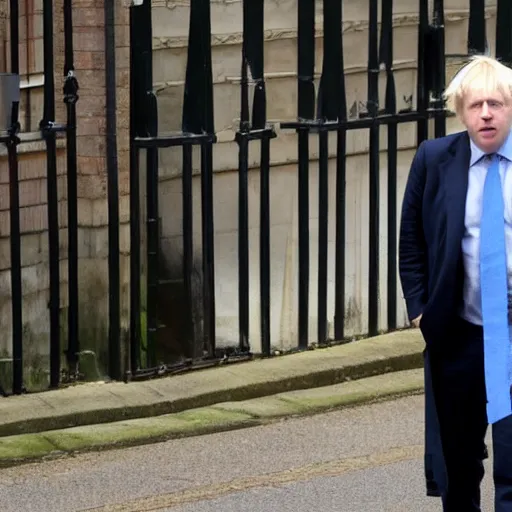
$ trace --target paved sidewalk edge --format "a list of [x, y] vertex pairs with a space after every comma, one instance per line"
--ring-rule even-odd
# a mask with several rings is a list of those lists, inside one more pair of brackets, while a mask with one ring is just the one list
[[325, 387], [288, 392], [244, 401], [219, 403], [209, 406], [157, 417], [122, 421], [108, 424], [83, 426], [34, 434], [25, 434], [0, 438], [0, 468], [19, 464], [68, 456], [73, 454], [149, 444], [168, 440], [227, 431], [266, 424], [286, 418], [305, 416], [347, 407], [351, 407], [421, 393], [423, 389], [423, 369], [415, 369], [370, 377], [363, 379]]
[[71, 414], [54, 411], [51, 416], [28, 418], [0, 425], [0, 437], [43, 432], [79, 426], [94, 425], [132, 419], [154, 417], [188, 410], [228, 401], [237, 401], [261, 397], [289, 391], [321, 387], [393, 372], [419, 368], [423, 366], [423, 353], [419, 350], [415, 352], [382, 359], [376, 359], [350, 366], [313, 371], [309, 373], [266, 382], [258, 382], [210, 392], [206, 391], [192, 396], [176, 399], [163, 399], [154, 403], [132, 405], [124, 404], [108, 408], [100, 407], [83, 411], [78, 411]]

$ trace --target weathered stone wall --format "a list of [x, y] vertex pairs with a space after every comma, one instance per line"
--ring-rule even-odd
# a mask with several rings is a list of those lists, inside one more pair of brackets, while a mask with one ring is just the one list
[[[238, 152], [234, 137], [239, 118], [242, 27], [242, 1], [213, 0], [211, 4], [215, 123], [220, 142], [214, 147], [214, 200], [217, 330], [219, 346], [236, 344], [238, 339], [237, 223], [238, 215]], [[277, 349], [296, 347], [298, 332], [298, 254], [297, 139], [295, 133], [280, 131], [271, 144], [271, 260], [272, 341]], [[347, 145], [346, 327], [348, 336], [367, 333], [368, 311], [368, 161], [369, 138], [367, 130], [349, 131]], [[179, 130], [183, 101], [189, 9], [189, 1], [154, 0], [153, 4], [155, 89], [158, 95], [160, 130]], [[265, 1], [265, 64], [269, 121], [295, 119], [297, 114], [297, 0]], [[347, 99], [349, 108], [367, 99], [368, 2], [353, 1], [344, 2], [344, 25], [343, 29]], [[173, 278], [179, 276], [182, 255], [181, 220], [181, 153], [176, 150], [163, 150], [161, 154], [161, 210], [164, 256]], [[394, 1], [394, 62], [398, 109], [406, 106], [405, 98], [416, 97], [416, 85], [418, 4], [407, 0]], [[259, 197], [258, 144], [251, 145], [249, 185], [250, 233], [250, 333], [252, 350], [259, 352]], [[310, 216], [311, 267], [310, 290], [310, 341], [316, 341], [317, 315], [318, 180], [317, 173], [318, 146], [316, 136], [311, 136]], [[380, 273], [379, 312], [381, 329], [386, 330], [387, 230], [387, 129], [381, 128]], [[446, 5], [446, 49], [448, 54], [467, 52], [468, 2], [461, 0], [447, 0]], [[335, 161], [331, 160], [329, 174], [329, 282], [328, 315], [330, 335], [334, 334]], [[399, 127], [398, 194], [401, 199], [416, 142], [416, 126], [412, 123]], [[199, 158], [195, 152], [194, 208], [196, 305], [200, 311], [201, 248]], [[316, 77], [317, 88], [322, 67], [323, 36], [321, 2], [317, 2]], [[488, 33], [493, 47], [495, 30], [495, 2], [487, 2]], [[398, 299], [398, 325], [406, 325], [406, 316], [399, 286]], [[383, 105], [386, 81], [384, 72], [380, 78], [380, 100]], [[448, 75], [461, 60], [449, 59]], [[335, 156], [336, 142], [330, 137], [331, 157]], [[450, 119], [449, 130], [458, 129], [457, 123]]]

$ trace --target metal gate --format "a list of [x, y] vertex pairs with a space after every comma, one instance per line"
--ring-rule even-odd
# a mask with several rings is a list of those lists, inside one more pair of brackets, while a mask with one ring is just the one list
[[[263, 356], [271, 356], [270, 307], [269, 174], [271, 141], [276, 135], [274, 126], [267, 123], [264, 66], [264, 0], [243, 0], [243, 42], [241, 56], [240, 121], [236, 139], [239, 148], [238, 187], [238, 272], [239, 336], [229, 348], [216, 348], [216, 315], [215, 292], [212, 146], [216, 143], [213, 102], [210, 0], [191, 0], [185, 91], [181, 133], [157, 134], [157, 101], [153, 92], [151, 3], [145, 0], [141, 6], [132, 8], [132, 166], [131, 225], [132, 247], [140, 247], [141, 226], [147, 235], [147, 282], [141, 282], [141, 254], [132, 252], [131, 372], [134, 379], [252, 356], [249, 335], [248, 148], [255, 141], [261, 141], [260, 170], [260, 293], [261, 343]], [[296, 122], [279, 123], [281, 130], [294, 130], [298, 135], [298, 169], [299, 305], [297, 350], [307, 349], [310, 268], [309, 195], [310, 140], [313, 135], [319, 140], [318, 295], [317, 345], [322, 346], [345, 341], [346, 141], [349, 130], [368, 130], [370, 135], [369, 171], [369, 235], [368, 334], [378, 334], [380, 193], [379, 180], [382, 171], [387, 173], [388, 226], [387, 261], [387, 328], [391, 331], [397, 328], [397, 172], [398, 126], [403, 123], [417, 124], [417, 144], [430, 136], [445, 136], [447, 115], [443, 100], [447, 58], [466, 58], [471, 54], [487, 52], [485, 0], [471, 0], [467, 51], [466, 55], [445, 55], [444, 0], [433, 0], [431, 13], [428, 0], [418, 0], [417, 88], [406, 109], [398, 110], [393, 65], [393, 0], [369, 0], [367, 99], [362, 108], [346, 104], [343, 35], [343, 11], [349, 1], [323, 0], [323, 65], [318, 91], [315, 91], [315, 4], [315, 0], [300, 0], [297, 4], [298, 29], [297, 102]], [[158, 172], [160, 150], [174, 146], [182, 147], [183, 241], [182, 278], [186, 311], [192, 311], [192, 145], [201, 147], [202, 271], [202, 302], [203, 328], [198, 337], [191, 315], [187, 317], [190, 346], [179, 362], [159, 361], [156, 356], [157, 336], [161, 327], [158, 311], [158, 290], [165, 282], [159, 272], [160, 243], [159, 236]], [[335, 132], [337, 137], [336, 180], [335, 319], [334, 340], [329, 339], [327, 330], [328, 162], [329, 157], [328, 132]], [[496, 56], [508, 63], [512, 61], [510, 30], [512, 8], [508, 0], [498, 0]], [[147, 225], [140, 226], [139, 179], [140, 154], [145, 152], [147, 173], [144, 184], [147, 201]], [[388, 169], [379, 167], [379, 135], [381, 127], [386, 127], [388, 143]], [[141, 283], [147, 296], [147, 324], [141, 325]], [[384, 104], [379, 104], [378, 78], [385, 73], [387, 83]], [[255, 89], [251, 113], [248, 89], [249, 72]], [[431, 118], [433, 122], [433, 133], [428, 133]]]

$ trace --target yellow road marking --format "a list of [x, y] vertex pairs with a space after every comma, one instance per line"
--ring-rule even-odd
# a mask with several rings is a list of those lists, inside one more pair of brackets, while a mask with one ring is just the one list
[[122, 504], [108, 505], [87, 510], [87, 512], [154, 512], [191, 503], [214, 499], [234, 493], [262, 487], [281, 486], [287, 484], [321, 477], [338, 476], [351, 472], [363, 470], [423, 457], [424, 449], [422, 445], [417, 445], [391, 449], [387, 451], [364, 456], [342, 459], [334, 461], [312, 464], [301, 467], [275, 473], [251, 476], [233, 480], [229, 482], [202, 486], [166, 494], [137, 499]]

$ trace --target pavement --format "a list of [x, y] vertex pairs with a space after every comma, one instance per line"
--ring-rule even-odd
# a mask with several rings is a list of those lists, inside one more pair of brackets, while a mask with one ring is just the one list
[[201, 370], [179, 375], [140, 382], [89, 383], [61, 389], [0, 399], [0, 465], [7, 466], [38, 459], [59, 457], [80, 452], [125, 446], [131, 446], [264, 424], [287, 417], [311, 414], [353, 405], [421, 392], [423, 388], [423, 341], [418, 330], [404, 330], [329, 348], [316, 349], [294, 354]]
[[[310, 415], [278, 420], [261, 426], [171, 440], [128, 448], [84, 453], [33, 464], [23, 464], [0, 469], [0, 499], [2, 512], [217, 512], [439, 512], [442, 508], [439, 498], [426, 497], [424, 469], [424, 395], [414, 395]], [[493, 511], [492, 459], [486, 460], [487, 473], [482, 490], [482, 510]]]

